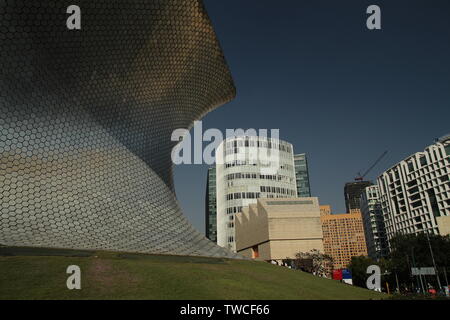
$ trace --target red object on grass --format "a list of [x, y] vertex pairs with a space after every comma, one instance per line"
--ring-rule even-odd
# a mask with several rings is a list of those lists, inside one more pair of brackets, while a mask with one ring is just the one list
[[334, 280], [342, 280], [343, 278], [342, 270], [340, 269], [338, 270], [333, 270], [333, 274], [332, 275]]

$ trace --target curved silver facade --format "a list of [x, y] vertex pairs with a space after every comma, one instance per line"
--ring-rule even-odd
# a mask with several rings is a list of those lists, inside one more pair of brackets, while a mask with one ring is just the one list
[[[126, 0], [119, 1], [105, 0], [49, 1], [7, 0], [0, 3], [0, 244], [11, 245], [134, 251], [139, 252], [218, 256], [233, 255], [209, 241], [192, 227], [182, 214], [174, 194], [171, 156], [171, 132], [177, 128], [186, 128], [209, 111], [231, 100], [235, 94], [233, 82], [211, 24], [200, 0]], [[81, 30], [68, 30], [66, 8], [74, 3], [81, 8]]]

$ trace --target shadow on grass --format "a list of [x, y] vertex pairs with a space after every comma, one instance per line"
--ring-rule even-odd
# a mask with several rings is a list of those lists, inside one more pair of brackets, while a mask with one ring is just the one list
[[134, 260], [154, 260], [159, 262], [176, 263], [187, 263], [210, 264], [226, 264], [228, 259], [218, 258], [187, 256], [163, 255], [132, 253], [125, 252], [121, 253], [104, 251], [86, 250], [63, 249], [53, 248], [27, 247], [13, 247], [0, 245], [0, 256], [53, 256], [76, 257], [108, 256], [110, 258], [114, 258]]

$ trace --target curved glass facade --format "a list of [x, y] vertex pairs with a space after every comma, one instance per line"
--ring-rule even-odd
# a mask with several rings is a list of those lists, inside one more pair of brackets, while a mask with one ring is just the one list
[[258, 198], [289, 198], [296, 197], [297, 191], [294, 167], [293, 148], [290, 143], [277, 139], [253, 136], [242, 136], [225, 139], [219, 146], [216, 153], [217, 218], [217, 243], [221, 246], [236, 251], [234, 220], [236, 213], [241, 212], [243, 207], [256, 203]]

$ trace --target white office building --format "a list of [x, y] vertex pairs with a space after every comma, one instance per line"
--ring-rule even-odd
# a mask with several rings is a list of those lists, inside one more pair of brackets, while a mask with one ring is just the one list
[[242, 136], [225, 139], [217, 149], [216, 156], [216, 179], [217, 201], [217, 244], [235, 251], [234, 216], [244, 207], [256, 203], [258, 198], [291, 198], [297, 195], [296, 179], [294, 167], [293, 148], [291, 144], [280, 140], [266, 137], [248, 136]]
[[385, 227], [379, 196], [379, 189], [377, 185], [373, 185], [365, 188], [361, 194], [360, 201], [360, 206], [363, 223], [368, 255], [372, 258], [377, 260], [387, 255], [388, 249]]
[[417, 152], [384, 172], [378, 179], [381, 205], [388, 239], [392, 238], [396, 233], [411, 234], [426, 232], [437, 234], [445, 234], [449, 224], [450, 214], [450, 135], [447, 135], [426, 148], [423, 152]]

